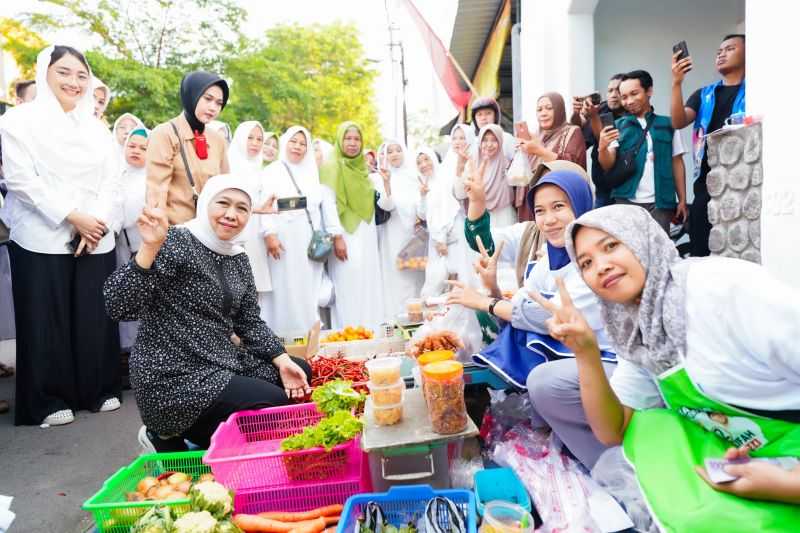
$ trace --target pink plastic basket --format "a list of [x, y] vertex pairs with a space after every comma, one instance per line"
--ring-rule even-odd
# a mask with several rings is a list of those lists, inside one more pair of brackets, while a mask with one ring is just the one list
[[295, 405], [234, 413], [218, 427], [211, 439], [209, 448], [203, 459], [204, 463], [209, 465], [217, 480], [236, 492], [244, 490], [288, 486], [317, 485], [323, 482], [353, 482], [358, 484], [361, 477], [362, 455], [358, 438], [336, 446], [330, 452], [320, 448], [282, 453], [279, 445], [284, 438], [299, 433], [306, 427], [319, 421], [322, 417], [313, 403]]
[[365, 490], [357, 479], [348, 481], [330, 482], [292, 486], [280, 486], [257, 489], [252, 489], [236, 492], [234, 502], [235, 512], [253, 514], [276, 511], [289, 512], [302, 512], [324, 506], [336, 504], [344, 504], [348, 498]]

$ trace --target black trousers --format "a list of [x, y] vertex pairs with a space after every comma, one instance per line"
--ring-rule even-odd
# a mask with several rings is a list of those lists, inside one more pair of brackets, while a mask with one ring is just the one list
[[707, 189], [706, 176], [700, 176], [694, 183], [693, 187], [694, 195], [694, 200], [690, 207], [689, 229], [691, 256], [696, 257], [704, 257], [710, 255], [710, 251], [708, 246], [710, 231], [712, 227], [708, 219], [708, 205], [710, 200], [710, 196]]
[[116, 266], [115, 251], [76, 258], [68, 254], [42, 254], [26, 250], [11, 241], [8, 246], [11, 260], [12, 288], [16, 321], [16, 380], [15, 425], [39, 425], [48, 414], [63, 409], [98, 411], [106, 399], [113, 397], [121, 398], [119, 368], [120, 349], [118, 327], [106, 314], [102, 289], [106, 279]]
[[[184, 438], [204, 449], [208, 448], [211, 437], [221, 423], [227, 420], [231, 414], [240, 411], [287, 405], [289, 400], [281, 384], [274, 384], [264, 380], [244, 376], [234, 375], [225, 389], [184, 434], [179, 437], [167, 439], [162, 439], [151, 434], [150, 438], [157, 451], [161, 452], [186, 450]], [[305, 360], [292, 357], [293, 361], [303, 369], [309, 382], [311, 381], [311, 367]]]

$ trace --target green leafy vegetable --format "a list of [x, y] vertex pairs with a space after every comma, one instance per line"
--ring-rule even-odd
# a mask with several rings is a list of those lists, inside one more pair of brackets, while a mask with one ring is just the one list
[[286, 451], [291, 451], [307, 449], [321, 446], [328, 450], [353, 438], [362, 431], [363, 423], [348, 411], [344, 410], [339, 410], [312, 426], [306, 427], [302, 433], [288, 437], [281, 444], [281, 450]]
[[155, 506], [142, 515], [131, 530], [131, 533], [171, 533], [173, 530], [173, 519], [169, 508], [160, 506]]
[[365, 395], [354, 390], [350, 381], [338, 379], [329, 382], [313, 391], [312, 395], [312, 399], [323, 414], [330, 416], [341, 410], [350, 411], [365, 401]]

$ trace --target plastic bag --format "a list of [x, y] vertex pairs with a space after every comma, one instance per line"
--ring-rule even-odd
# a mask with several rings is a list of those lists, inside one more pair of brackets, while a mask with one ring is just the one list
[[529, 421], [531, 415], [534, 411], [527, 393], [511, 393], [501, 390], [488, 389], [490, 400], [490, 406], [485, 413], [481, 424], [480, 435], [486, 448], [490, 450], [508, 431], [519, 424]]
[[474, 486], [474, 476], [476, 472], [484, 469], [484, 463], [479, 455], [470, 459], [466, 459], [459, 457], [453, 460], [450, 467], [450, 471], [451, 487], [472, 490]]
[[515, 153], [507, 172], [507, 181], [510, 186], [527, 186], [531, 181], [533, 177], [533, 174], [528, 156], [524, 151], [518, 149]]
[[448, 256], [440, 256], [437, 252], [433, 255], [429, 255], [425, 272], [425, 282], [421, 290], [420, 295], [423, 299], [440, 295], [446, 291], [450, 286], [446, 283], [450, 276], [448, 265]]
[[436, 332], [444, 330], [454, 333], [462, 342], [464, 346], [457, 351], [457, 360], [464, 362], [471, 362], [473, 354], [479, 351], [482, 347], [482, 334], [475, 311], [459, 305], [451, 305], [443, 308], [443, 310], [434, 314], [431, 320], [426, 317], [425, 323], [415, 331], [410, 342], [412, 344]]
[[543, 526], [539, 531], [546, 533], [594, 533], [600, 531], [592, 518], [589, 506], [589, 496], [594, 485], [575, 460], [563, 453], [560, 444], [548, 430], [534, 429], [528, 424], [520, 424], [506, 434], [494, 448], [493, 459], [497, 464], [513, 469], [530, 493], [543, 522]]
[[429, 236], [427, 228], [421, 224], [416, 224], [414, 232], [410, 239], [404, 244], [397, 256], [396, 261], [397, 270], [425, 270], [427, 265], [428, 257], [428, 246]]
[[616, 500], [622, 504], [637, 530], [647, 533], [658, 533], [658, 528], [652, 518], [636, 479], [634, 470], [624, 457], [621, 447], [618, 446], [607, 450], [601, 455], [591, 472], [592, 479], [611, 494]]

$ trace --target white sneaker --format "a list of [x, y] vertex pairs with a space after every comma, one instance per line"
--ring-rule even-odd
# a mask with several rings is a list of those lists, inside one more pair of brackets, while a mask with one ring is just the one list
[[69, 409], [64, 410], [60, 410], [49, 415], [43, 420], [43, 425], [56, 426], [65, 425], [74, 422], [74, 413]]
[[153, 454], [157, 452], [153, 444], [149, 438], [147, 434], [147, 430], [146, 426], [142, 425], [138, 431], [137, 438], [138, 441], [143, 450], [143, 454]]
[[118, 410], [121, 406], [120, 399], [113, 397], [106, 400], [102, 405], [99, 410], [101, 412], [108, 412]]

